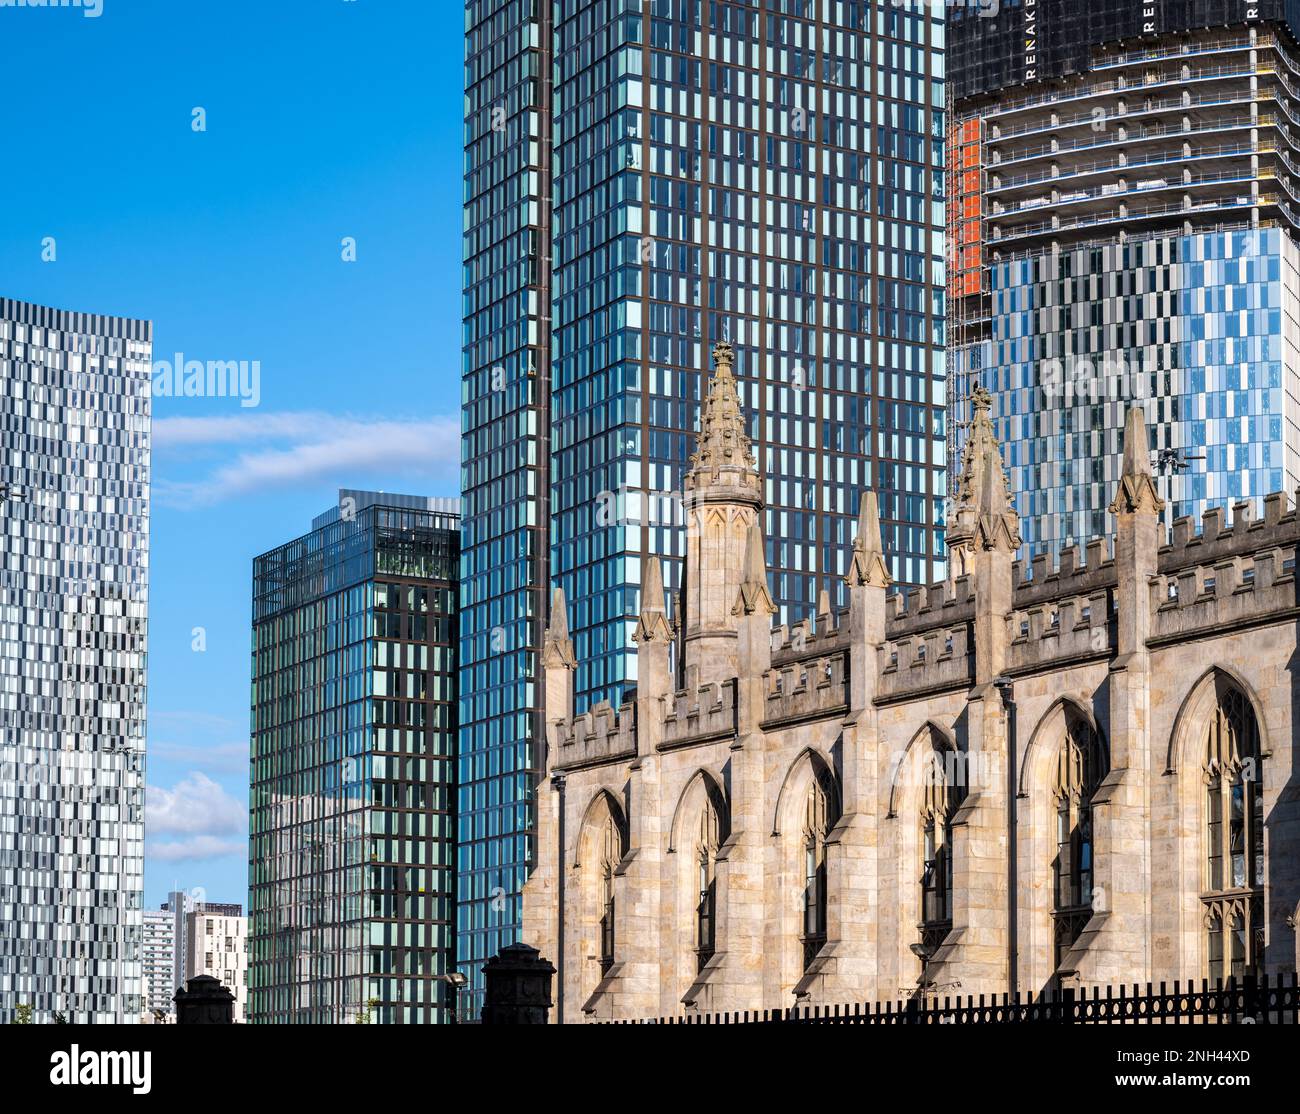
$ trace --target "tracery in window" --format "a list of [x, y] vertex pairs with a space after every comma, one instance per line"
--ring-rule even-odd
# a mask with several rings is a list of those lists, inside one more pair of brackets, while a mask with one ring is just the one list
[[623, 857], [623, 842], [622, 835], [615, 817], [611, 814], [605, 817], [600, 836], [601, 857], [599, 866], [601, 887], [600, 894], [600, 969], [602, 975], [607, 974], [615, 962], [616, 936], [616, 907], [614, 885], [615, 872]]
[[1108, 759], [1099, 734], [1087, 718], [1075, 710], [1067, 710], [1065, 737], [1059, 750], [1053, 790], [1056, 806], [1056, 856], [1053, 863], [1054, 881], [1054, 966], [1059, 969], [1091, 917], [1094, 885], [1093, 796], [1108, 771]]
[[1265, 879], [1262, 766], [1257, 721], [1248, 700], [1237, 688], [1223, 687], [1206, 734], [1203, 772], [1205, 784], [1205, 888], [1202, 894], [1208, 977], [1213, 981], [1263, 974], [1264, 933], [1263, 890]]
[[697, 971], [702, 971], [716, 951], [716, 864], [718, 851], [722, 837], [722, 822], [717, 809], [711, 800], [707, 800], [700, 819], [700, 827], [695, 850], [698, 884], [698, 895], [696, 909], [696, 943]]
[[838, 793], [828, 771], [821, 770], [811, 779], [805, 802], [805, 821], [802, 832], [804, 891], [804, 908], [800, 940], [803, 946], [803, 964], [806, 971], [827, 939], [827, 900], [826, 839], [839, 817]]
[[932, 742], [932, 749], [926, 759], [919, 820], [921, 857], [920, 884], [920, 953], [923, 963], [928, 962], [953, 927], [953, 886], [952, 819], [964, 795], [958, 753]]

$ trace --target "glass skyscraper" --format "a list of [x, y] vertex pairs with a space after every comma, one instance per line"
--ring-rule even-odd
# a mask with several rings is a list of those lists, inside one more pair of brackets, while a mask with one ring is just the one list
[[459, 960], [468, 977], [518, 932], [519, 892], [532, 852], [531, 796], [540, 760], [531, 740], [543, 738], [537, 655], [552, 586], [563, 587], [570, 602], [578, 703], [617, 698], [637, 681], [631, 643], [644, 555], [663, 555], [668, 591], [677, 589], [684, 544], [679, 494], [709, 351], [720, 339], [732, 342], [751, 433], [766, 482], [768, 556], [774, 591], [786, 621], [814, 613], [823, 589], [836, 601], [858, 493], [870, 484], [881, 492], [886, 543], [897, 579], [920, 584], [941, 577], [946, 385], [943, 345], [943, 20], [933, 5], [796, 0], [783, 3], [686, 3], [675, 0], [567, 1], [532, 5], [480, 2], [467, 4], [463, 625]]
[[0, 522], [4, 531], [0, 592], [0, 888], [0, 1025], [30, 1007], [33, 1022], [117, 1023], [138, 1020], [143, 1006], [143, 854], [152, 328], [146, 321], [62, 311], [0, 298]]
[[254, 561], [250, 818], [249, 1021], [267, 1023], [338, 1023], [365, 1017], [377, 1023], [432, 1023], [449, 1020], [446, 976], [453, 960], [455, 736], [459, 534], [458, 501], [343, 490], [338, 505], [314, 519], [312, 531]]
[[1108, 0], [1083, 8], [1063, 0], [1040, 0], [1032, 46], [1025, 46], [1022, 10], [961, 11], [950, 27], [952, 202], [950, 210], [950, 292], [955, 448], [970, 388], [978, 381], [988, 388], [1029, 553], [1051, 552], [1109, 534], [1113, 521], [1106, 511], [1119, 477], [1126, 410], [1136, 401], [1144, 408], [1166, 520], [1249, 501], [1300, 483], [1300, 355], [1294, 323], [1300, 311], [1300, 50], [1281, 3], [1265, 3], [1233, 16], [1204, 1], [1134, 5]]

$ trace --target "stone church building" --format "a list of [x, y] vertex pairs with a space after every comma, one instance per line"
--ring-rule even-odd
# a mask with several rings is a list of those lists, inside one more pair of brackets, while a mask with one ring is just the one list
[[845, 568], [849, 608], [832, 615], [825, 593], [817, 620], [775, 629], [761, 534], [763, 492], [738, 399], [730, 345], [718, 345], [686, 485], [687, 551], [683, 589], [669, 612], [657, 561], [646, 561], [637, 629], [638, 686], [623, 705], [573, 709], [574, 653], [559, 592], [544, 650], [548, 774], [538, 789], [538, 864], [525, 889], [524, 938], [559, 968], [553, 1019], [569, 1022], [896, 1000], [922, 994], [972, 995], [1237, 976], [1295, 970], [1300, 873], [1300, 756], [1292, 728], [1300, 695], [1296, 556], [1300, 519], [1281, 493], [1266, 498], [1261, 519], [1241, 504], [1228, 525], [1219, 511], [1163, 529], [1141, 411], [1128, 413], [1123, 476], [1111, 506], [1116, 538], [1025, 565], [1016, 559], [1020, 529], [984, 395], [977, 392], [947, 528], [950, 579], [927, 589], [890, 593], [874, 493], [866, 493]]

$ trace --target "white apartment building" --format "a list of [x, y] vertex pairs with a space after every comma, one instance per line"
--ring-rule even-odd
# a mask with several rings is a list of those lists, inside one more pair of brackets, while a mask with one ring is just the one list
[[185, 979], [205, 974], [216, 978], [235, 994], [235, 1022], [246, 1022], [247, 994], [247, 918], [243, 915], [241, 906], [199, 902], [185, 917]]

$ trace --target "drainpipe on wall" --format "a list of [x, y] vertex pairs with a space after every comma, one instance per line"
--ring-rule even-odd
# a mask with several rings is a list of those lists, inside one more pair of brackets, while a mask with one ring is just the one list
[[565, 960], [565, 823], [566, 812], [565, 781], [563, 776], [554, 776], [552, 780], [552, 787], [559, 795], [559, 812], [557, 828], [557, 875], [556, 882], [557, 904], [557, 954], [553, 961], [557, 969], [555, 1002], [556, 1006], [556, 1024], [564, 1024]]
[[1007, 738], [1007, 782], [1008, 852], [1008, 916], [1007, 993], [1012, 998], [1018, 991], [1018, 919], [1017, 866], [1017, 817], [1016, 813], [1017, 789], [1016, 785], [1017, 711], [1012, 678], [1002, 675], [992, 682], [999, 692], [1008, 719]]

